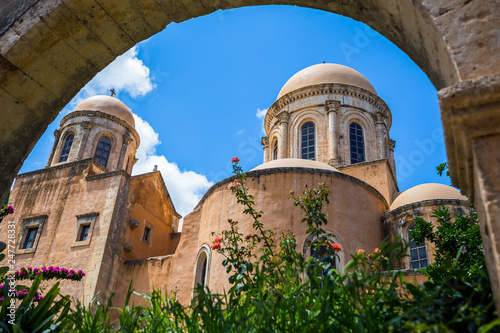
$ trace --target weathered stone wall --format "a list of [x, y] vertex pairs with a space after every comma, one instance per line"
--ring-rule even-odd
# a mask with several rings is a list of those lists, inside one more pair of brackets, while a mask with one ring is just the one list
[[[21, 175], [16, 179], [10, 200], [15, 206], [15, 213], [8, 216], [0, 226], [0, 239], [6, 241], [7, 234], [6, 230], [7, 222], [13, 220], [16, 224], [16, 240], [18, 244], [22, 241], [21, 232], [23, 223], [22, 219], [30, 216], [47, 215], [35, 252], [16, 255], [16, 269], [27, 267], [57, 266], [75, 270], [82, 269], [87, 274], [82, 283], [64, 282], [60, 285], [62, 292], [79, 298], [89, 300], [94, 294], [101, 267], [98, 262], [91, 260], [97, 253], [101, 253], [108, 239], [107, 229], [110, 222], [109, 207], [117, 201], [117, 190], [110, 185], [112, 178], [104, 178], [88, 181], [89, 177], [100, 177], [103, 172], [99, 164], [90, 160], [83, 160], [36, 171]], [[84, 244], [77, 242], [78, 232], [78, 215], [96, 213], [97, 217], [90, 231], [89, 236], [90, 241]]]
[[[307, 236], [306, 232], [307, 226], [301, 223], [303, 212], [294, 206], [289, 193], [292, 189], [299, 195], [306, 187], [311, 188], [323, 182], [331, 188], [330, 204], [325, 207], [329, 223], [324, 229], [332, 233], [342, 244], [341, 265], [346, 263], [359, 247], [369, 251], [379, 246], [383, 239], [380, 217], [388, 207], [382, 195], [369, 185], [339, 172], [296, 168], [278, 168], [247, 172], [249, 192], [255, 196], [255, 203], [258, 210], [262, 209], [264, 214], [261, 220], [267, 228], [272, 229], [275, 233], [277, 240], [281, 233], [290, 231], [294, 233], [298, 242], [298, 251], [302, 252]], [[240, 232], [247, 234], [251, 232], [251, 219], [242, 213], [243, 207], [239, 205], [227, 185], [233, 180], [229, 178], [212, 187], [192, 213], [185, 217], [180, 244], [172, 258], [171, 265], [164, 277], [165, 282], [155, 285], [168, 291], [179, 290], [178, 296], [180, 301], [185, 304], [190, 301], [195, 279], [196, 258], [199, 250], [205, 244], [211, 247], [214, 237], [211, 232], [218, 234], [223, 230], [230, 228], [226, 220], [230, 218], [237, 221]], [[212, 250], [208, 280], [209, 289], [220, 293], [224, 288], [228, 289], [228, 277], [222, 264], [223, 257]]]
[[[387, 239], [394, 242], [399, 239], [403, 239], [408, 242], [409, 241], [408, 230], [415, 222], [415, 217], [420, 217], [429, 222], [434, 223], [434, 231], [438, 228], [437, 218], [433, 217], [434, 211], [443, 205], [449, 208], [449, 212], [453, 218], [457, 214], [464, 215], [468, 215], [472, 214], [472, 209], [468, 201], [447, 199], [436, 199], [434, 200], [428, 200], [405, 205], [397, 208], [384, 214], [383, 221], [384, 234]], [[435, 248], [434, 244], [426, 242], [428, 256], [431, 263], [435, 254]], [[401, 269], [410, 269], [410, 260], [408, 256], [401, 264]]]
[[374, 187], [376, 189], [382, 194], [389, 204], [392, 203], [398, 191], [396, 176], [392, 171], [388, 161], [385, 159], [369, 162], [359, 163], [344, 167], [338, 167], [339, 171], [359, 179]]

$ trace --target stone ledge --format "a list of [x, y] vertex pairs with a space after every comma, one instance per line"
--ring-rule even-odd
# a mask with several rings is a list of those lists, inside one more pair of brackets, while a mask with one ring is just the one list
[[470, 207], [470, 202], [466, 200], [454, 199], [431, 199], [429, 200], [425, 200], [412, 203], [401, 206], [391, 211], [386, 212], [382, 217], [384, 219], [391, 217], [396, 216], [406, 211], [416, 209], [420, 207], [433, 206], [449, 205], [458, 206], [463, 206]]
[[130, 177], [130, 175], [124, 170], [117, 170], [115, 171], [114, 171], [98, 174], [87, 176], [86, 175], [86, 180], [89, 181], [100, 179], [117, 176], [123, 176], [127, 179], [131, 178]]
[[82, 160], [60, 164], [54, 166], [25, 173], [17, 175], [16, 179], [17, 178], [22, 178], [29, 177], [34, 175], [52, 172], [54, 171], [86, 164], [92, 163], [99, 168], [104, 172], [106, 172], [106, 169], [99, 163], [92, 158], [88, 158]]
[[160, 261], [162, 262], [168, 259], [172, 258], [173, 255], [171, 253], [170, 255], [160, 256], [143, 258], [141, 259], [128, 260], [124, 261], [124, 265], [139, 265], [150, 262], [151, 261]]

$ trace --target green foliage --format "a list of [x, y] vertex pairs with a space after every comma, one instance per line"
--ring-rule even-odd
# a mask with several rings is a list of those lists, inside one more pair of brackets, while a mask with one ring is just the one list
[[[176, 299], [156, 290], [149, 295], [134, 292], [130, 286], [123, 308], [113, 308], [110, 298], [106, 304], [100, 304], [94, 299], [86, 306], [79, 302], [67, 313], [66, 303], [59, 304], [53, 299], [46, 303], [54, 303], [53, 311], [48, 307], [46, 316], [55, 330], [88, 332], [337, 332], [499, 332], [500, 322], [493, 310], [490, 287], [487, 278], [475, 217], [458, 217], [453, 224], [446, 209], [435, 212], [442, 226], [434, 233], [432, 225], [419, 219], [413, 237], [435, 243], [438, 254], [435, 264], [428, 266], [425, 271], [431, 279], [421, 286], [406, 282], [403, 273], [390, 268], [406, 256], [407, 248], [401, 243], [382, 245], [371, 254], [360, 250], [340, 272], [332, 265], [341, 246], [331, 243], [322, 228], [328, 223], [328, 217], [322, 211], [330, 192], [323, 183], [295, 198], [291, 192], [294, 205], [304, 212], [303, 223], [307, 223], [307, 232], [315, 238], [314, 249], [323, 251], [320, 256], [306, 258], [299, 250], [297, 241], [293, 233], [285, 233], [277, 237], [259, 221], [264, 213], [256, 209], [253, 197], [245, 186], [246, 176], [235, 163], [234, 168], [236, 179], [230, 186], [239, 203], [244, 206], [244, 212], [252, 218], [253, 233], [245, 235], [238, 230], [238, 221], [228, 220], [228, 229], [217, 235], [212, 248], [225, 257], [223, 264], [229, 274], [230, 290], [221, 294], [213, 293], [201, 285], [197, 287], [190, 305], [184, 307]], [[133, 294], [139, 295], [146, 304], [138, 306], [130, 302]], [[52, 315], [62, 310], [61, 316]]]

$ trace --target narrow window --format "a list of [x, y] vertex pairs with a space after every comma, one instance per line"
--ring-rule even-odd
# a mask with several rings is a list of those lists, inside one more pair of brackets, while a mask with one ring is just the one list
[[79, 237], [78, 241], [83, 241], [87, 240], [89, 234], [90, 228], [90, 224], [85, 224], [87, 225], [82, 225], [81, 228], [79, 235]]
[[353, 164], [365, 161], [365, 152], [364, 143], [363, 130], [361, 126], [357, 123], [354, 122], [350, 124], [349, 129], [350, 150], [351, 160], [351, 164]]
[[[194, 273], [194, 288], [195, 288], [201, 285], [202, 287], [208, 286], [209, 282], [210, 262], [211, 258], [211, 253], [210, 248], [207, 244], [203, 244], [200, 249], [197, 255]], [[193, 296], [197, 295], [195, 290]]]
[[278, 157], [278, 142], [277, 138], [274, 142], [273, 147], [273, 158], [271, 159], [276, 160]]
[[64, 162], [68, 159], [72, 144], [74, 139], [74, 135], [72, 134], [71, 134], [67, 136], [64, 142], [60, 157], [59, 162]]
[[[331, 266], [327, 269], [336, 269], [335, 251], [333, 249], [330, 245], [322, 245], [318, 246], [316, 243], [312, 243], [310, 249], [311, 256], [320, 262], [329, 263], [330, 265]], [[328, 270], [324, 270], [323, 272], [323, 276], [326, 276]]]
[[143, 239], [143, 241], [148, 242], [150, 241], [151, 230], [152, 229], [146, 226], [144, 230]]
[[102, 137], [99, 141], [95, 152], [94, 159], [105, 167], [107, 166], [107, 164], [111, 148], [111, 140], [107, 137]]
[[29, 249], [33, 248], [35, 241], [36, 236], [38, 232], [38, 227], [33, 227], [35, 228], [28, 228], [26, 236], [22, 249]]
[[204, 286], [206, 285], [206, 278], [207, 262], [207, 258], [205, 257], [203, 261], [202, 269], [201, 271], [201, 275], [200, 284]]
[[411, 239], [410, 230], [414, 230], [414, 225], [408, 229], [408, 238], [410, 241], [410, 245], [409, 249], [410, 251], [410, 269], [417, 269], [426, 267], [428, 264], [428, 258], [425, 243], [417, 243]]
[[307, 122], [302, 126], [301, 131], [301, 159], [308, 159], [315, 160], [315, 125], [311, 122]]

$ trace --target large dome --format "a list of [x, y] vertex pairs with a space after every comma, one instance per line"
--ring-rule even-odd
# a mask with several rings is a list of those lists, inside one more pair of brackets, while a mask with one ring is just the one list
[[463, 196], [460, 191], [450, 186], [445, 185], [436, 183], [428, 183], [415, 186], [401, 193], [394, 201], [390, 206], [390, 210], [393, 210], [404, 205], [427, 200], [444, 199], [449, 199], [468, 200], [467, 197]]
[[135, 129], [135, 122], [131, 110], [122, 102], [118, 99], [113, 97], [102, 95], [99, 95], [88, 98], [79, 104], [75, 109], [75, 111], [82, 110], [100, 111], [106, 113], [113, 115], [125, 121]]
[[255, 171], [260, 170], [276, 168], [290, 168], [294, 167], [299, 168], [303, 168], [318, 169], [332, 171], [338, 171], [337, 169], [325, 163], [320, 162], [306, 159], [290, 158], [284, 158], [282, 159], [278, 159], [267, 162], [260, 165], [252, 169], [251, 171]]
[[330, 83], [337, 83], [351, 85], [363, 88], [377, 95], [376, 91], [369, 81], [361, 74], [355, 70], [349, 67], [337, 64], [324, 63], [322, 64], [317, 64], [306, 68], [298, 72], [289, 79], [282, 88], [278, 95], [278, 99], [288, 93], [297, 89], [312, 85]]

